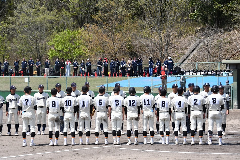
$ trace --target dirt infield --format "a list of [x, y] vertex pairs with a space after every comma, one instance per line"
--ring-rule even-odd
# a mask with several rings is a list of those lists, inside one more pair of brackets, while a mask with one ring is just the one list
[[[179, 145], [174, 145], [174, 135], [170, 136], [170, 145], [163, 145], [159, 143], [160, 139], [160, 136], [155, 134], [154, 141], [155, 141], [154, 145], [148, 144], [144, 146], [142, 134], [139, 135], [139, 145], [126, 145], [127, 141], [126, 134], [121, 136], [121, 145], [113, 145], [112, 134], [109, 135], [109, 145], [104, 145], [104, 135], [100, 135], [99, 139], [100, 143], [99, 145], [94, 145], [95, 139], [94, 133], [95, 121], [93, 117], [92, 122], [90, 145], [78, 145], [79, 139], [76, 134], [76, 141], [77, 145], [71, 147], [71, 136], [68, 134], [68, 146], [63, 146], [63, 136], [61, 135], [59, 139], [59, 146], [49, 146], [48, 131], [48, 127], [46, 130], [45, 135], [36, 135], [35, 140], [36, 146], [32, 147], [29, 146], [30, 140], [30, 136], [27, 136], [28, 147], [22, 147], [22, 139], [21, 135], [22, 125], [21, 115], [20, 118], [20, 127], [19, 136], [6, 136], [7, 131], [5, 111], [4, 110], [3, 129], [3, 134], [0, 138], [0, 159], [41, 159], [45, 158], [50, 159], [118, 159], [239, 159], [240, 155], [240, 120], [239, 118], [240, 110], [230, 110], [230, 115], [227, 116], [227, 135], [223, 137], [223, 141], [224, 145], [220, 146], [218, 144], [218, 138], [216, 135], [216, 126], [214, 129], [213, 145], [198, 145], [198, 136], [195, 137], [195, 141], [196, 145], [192, 146], [190, 145], [191, 139], [189, 133], [187, 139], [189, 145], [182, 145], [182, 136], [180, 136]], [[140, 122], [139, 132], [142, 133], [142, 118]], [[14, 125], [12, 125], [12, 134], [15, 133]], [[111, 124], [109, 121], [109, 133], [111, 133]], [[207, 135], [204, 135], [204, 142], [207, 142]], [[126, 133], [126, 120], [124, 126], [124, 130]], [[85, 143], [85, 134], [83, 137]]]

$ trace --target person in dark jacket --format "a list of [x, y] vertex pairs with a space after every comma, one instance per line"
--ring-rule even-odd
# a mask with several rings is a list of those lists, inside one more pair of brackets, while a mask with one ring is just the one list
[[132, 60], [133, 72], [133, 76], [137, 76], [137, 62], [135, 56], [133, 62]]
[[65, 62], [63, 58], [62, 57], [60, 64], [61, 76], [65, 76]]
[[157, 73], [158, 77], [161, 73], [161, 62], [158, 58], [156, 62]]
[[122, 60], [120, 63], [120, 69], [123, 77], [125, 77], [126, 73], [126, 63], [123, 57]]
[[141, 57], [139, 57], [137, 61], [138, 71], [138, 76], [143, 76], [143, 72], [142, 63], [143, 62]]
[[152, 59], [152, 57], [150, 57], [149, 60], [149, 76], [152, 76], [153, 74], [153, 67], [154, 63]]
[[73, 63], [74, 75], [74, 76], [78, 76], [77, 72], [78, 70], [78, 65], [79, 65], [77, 61], [76, 62], [76, 58]]
[[35, 65], [36, 65], [37, 72], [37, 76], [40, 76], [41, 64], [41, 62], [39, 60], [38, 58]]
[[31, 56], [28, 62], [29, 68], [29, 75], [32, 76], [33, 76], [33, 70], [34, 62], [32, 58]]
[[5, 59], [4, 66], [4, 75], [7, 76], [8, 75], [9, 63], [7, 60], [8, 59]]
[[108, 63], [107, 58], [104, 58], [103, 64], [104, 68], [104, 76], [108, 76]]
[[115, 63], [113, 59], [111, 59], [110, 66], [110, 70], [111, 74], [110, 72], [111, 76], [113, 76], [115, 68]]
[[167, 66], [169, 75], [173, 73], [173, 69], [174, 63], [171, 57], [168, 57], [168, 59]]
[[18, 76], [19, 74], [19, 60], [16, 59], [14, 63], [15, 72], [15, 76]]
[[24, 57], [23, 60], [21, 64], [23, 73], [23, 76], [26, 76], [27, 62]]
[[91, 62], [88, 58], [86, 63], [87, 71], [86, 75], [89, 76], [87, 75], [91, 76]]
[[103, 62], [102, 64], [102, 59], [101, 57], [97, 63], [97, 76], [102, 76], [102, 70]]
[[118, 58], [116, 58], [115, 61], [115, 70], [116, 76], [119, 76], [119, 72], [120, 62], [119, 63]]
[[80, 65], [80, 73], [83, 77], [85, 73], [85, 63], [83, 59]]

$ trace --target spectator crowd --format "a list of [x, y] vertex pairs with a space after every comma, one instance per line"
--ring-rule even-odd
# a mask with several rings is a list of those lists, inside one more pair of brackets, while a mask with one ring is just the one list
[[[110, 60], [106, 58], [99, 58], [96, 65], [93, 67], [92, 63], [89, 59], [78, 62], [75, 59], [72, 63], [69, 59], [66, 60], [57, 58], [52, 68], [48, 57], [43, 64], [41, 62], [38, 58], [35, 63], [31, 56], [27, 62], [24, 57], [21, 63], [17, 58], [13, 64], [12, 68], [6, 58], [5, 60], [1, 72], [4, 76], [13, 76], [11, 75], [20, 76], [31, 76], [35, 75], [40, 76], [44, 75], [49, 76], [69, 76], [72, 74], [74, 76], [93, 76], [91, 75], [100, 76], [153, 76], [155, 73], [157, 76], [164, 75], [169, 75], [173, 73], [173, 69], [174, 63], [171, 57], [162, 62], [158, 59], [154, 62], [153, 58], [149, 57], [148, 63], [148, 67], [143, 67], [143, 61], [141, 57], [137, 58], [136, 57], [127, 59], [126, 61], [124, 57], [120, 62], [117, 58]], [[71, 72], [71, 67], [74, 70]], [[1, 61], [0, 65], [2, 65]]]

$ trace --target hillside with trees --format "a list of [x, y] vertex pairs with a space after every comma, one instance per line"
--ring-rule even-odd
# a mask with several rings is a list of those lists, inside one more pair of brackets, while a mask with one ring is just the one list
[[[141, 56], [144, 60], [150, 56], [164, 60], [170, 55], [176, 63], [188, 52], [192, 52], [190, 56], [183, 62], [201, 62], [206, 61], [219, 62], [223, 59], [239, 59], [240, 45], [239, 25], [240, 23], [240, 0], [135, 0], [30, 0], [0, 0], [0, 62], [7, 58], [11, 64], [16, 58], [20, 59], [23, 57], [44, 60], [47, 56], [54, 60], [56, 57], [74, 59], [80, 60], [89, 57], [93, 60], [97, 60], [100, 57], [117, 58], [128, 57], [137, 57]], [[195, 47], [194, 51], [189, 51], [191, 47]]]

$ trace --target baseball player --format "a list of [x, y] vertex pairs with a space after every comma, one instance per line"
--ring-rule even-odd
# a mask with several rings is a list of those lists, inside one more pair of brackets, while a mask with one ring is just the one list
[[85, 85], [88, 89], [87, 95], [89, 95], [93, 100], [95, 96], [95, 95], [93, 91], [89, 90], [90, 88], [89, 82], [85, 82]]
[[42, 135], [44, 135], [44, 133], [46, 126], [46, 102], [49, 96], [48, 94], [43, 91], [44, 87], [41, 83], [38, 87], [39, 92], [34, 94], [34, 96], [37, 106], [37, 112], [36, 110], [37, 117], [36, 115], [37, 121], [38, 133], [36, 134], [40, 135], [41, 133], [41, 121], [43, 125], [42, 131]]
[[158, 98], [156, 102], [157, 106], [157, 118], [159, 119], [160, 127], [160, 134], [162, 138], [162, 144], [165, 144], [164, 139], [164, 126], [165, 124], [166, 138], [166, 144], [169, 144], [169, 135], [170, 133], [169, 126], [171, 115], [170, 101], [169, 98], [166, 97], [167, 91], [165, 89], [161, 89], [160, 91], [161, 95], [162, 96]]
[[[158, 89], [159, 95], [158, 93], [155, 97], [155, 106], [157, 106], [157, 101], [161, 96], [161, 92], [162, 88], [161, 85]], [[159, 134], [159, 119], [157, 119], [156, 124], [157, 134]], [[156, 110], [157, 110], [157, 109], [156, 108]], [[158, 113], [157, 112], [157, 114], [158, 114]]]
[[[58, 82], [55, 86], [57, 90], [57, 94], [56, 97], [61, 99], [65, 97], [66, 95], [66, 93], [65, 92], [61, 90], [61, 84], [59, 83]], [[64, 119], [63, 113], [61, 111], [60, 113], [60, 134], [63, 135], [64, 123], [63, 119]]]
[[[116, 87], [112, 90], [114, 91], [114, 95], [109, 97], [109, 106], [108, 110], [110, 119], [111, 122], [112, 120], [112, 128], [113, 141], [114, 146], [116, 144], [120, 144], [121, 130], [121, 126], [122, 122], [124, 119], [124, 101], [123, 97], [119, 95], [120, 90], [119, 87]], [[116, 134], [117, 136], [117, 141], [116, 138]]]
[[226, 135], [225, 131], [226, 127], [226, 117], [229, 113], [229, 103], [230, 99], [228, 94], [224, 93], [224, 86], [220, 85], [219, 88], [219, 94], [223, 97], [224, 101], [224, 109], [222, 109], [222, 127], [223, 131], [222, 134], [225, 135]]
[[[168, 97], [170, 101], [171, 102], [173, 98], [177, 97], [178, 95], [177, 96], [177, 91], [178, 85], [177, 84], [173, 84], [172, 87], [172, 91], [168, 96]], [[174, 111], [171, 115], [172, 121], [173, 134], [174, 134], [175, 126], [175, 121], [174, 116], [175, 118], [174, 114], [175, 115]], [[172, 109], [172, 106], [171, 107]]]
[[[205, 83], [203, 87], [204, 87], [204, 91], [200, 92], [200, 96], [201, 94], [205, 99], [210, 95], [213, 93], [208, 89], [210, 88], [210, 84], [209, 83]], [[208, 117], [208, 111], [206, 111], [207, 115], [207, 116], [203, 118], [203, 131], [205, 134], [205, 129], [206, 117]]]
[[64, 137], [64, 144], [66, 147], [67, 143], [67, 132], [69, 124], [70, 122], [70, 128], [72, 139], [72, 143], [71, 143], [74, 147], [75, 143], [75, 131], [74, 124], [75, 126], [75, 121], [74, 112], [75, 114], [77, 109], [76, 104], [76, 100], [75, 98], [71, 96], [72, 90], [72, 88], [71, 87], [67, 87], [66, 91], [68, 95], [63, 98], [62, 97], [62, 101], [64, 109], [64, 131], [63, 129]]
[[124, 106], [126, 106], [127, 110], [127, 133], [128, 141], [127, 145], [131, 145], [131, 139], [130, 141], [132, 125], [133, 123], [133, 126], [135, 134], [135, 139], [134, 144], [137, 145], [138, 143], [138, 124], [140, 116], [140, 101], [139, 97], [135, 95], [136, 93], [135, 89], [134, 87], [130, 87], [129, 90], [129, 96], [125, 99], [124, 100]]
[[30, 124], [31, 132], [31, 139], [30, 146], [34, 146], [35, 128], [35, 110], [37, 109], [36, 102], [34, 97], [30, 95], [32, 90], [31, 87], [27, 86], [24, 89], [24, 91], [25, 95], [21, 96], [21, 98], [19, 100], [19, 106], [21, 107], [22, 113], [23, 127], [22, 131], [23, 141], [23, 147], [27, 146], [26, 137], [26, 133], [28, 124]]
[[[105, 92], [105, 86], [103, 85], [99, 86], [104, 89], [104, 95], [102, 96], [109, 98], [111, 96], [109, 94]], [[103, 134], [103, 123], [100, 123], [101, 134]], [[101, 94], [96, 95], [99, 96]], [[107, 123], [108, 125], [108, 120]]]
[[[9, 94], [6, 98], [6, 115], [8, 118], [7, 123], [8, 131], [7, 135], [11, 135], [11, 124], [12, 116], [14, 116], [15, 123], [15, 127], [16, 131], [15, 134], [17, 137], [18, 133], [19, 123], [19, 119], [20, 107], [18, 105], [20, 97], [19, 95], [15, 94], [16, 90], [16, 87], [12, 85], [11, 87], [10, 85], [10, 90], [11, 94]], [[0, 102], [2, 101], [1, 99]], [[2, 104], [1, 102], [0, 105]]]
[[[193, 95], [193, 93], [194, 83], [190, 83], [188, 84], [189, 90], [188, 91], [184, 93], [185, 98], [188, 100], [189, 97]], [[190, 129], [191, 131], [190, 126], [190, 119], [189, 121], [190, 117], [189, 118], [187, 113], [186, 122], [187, 128], [187, 132], [190, 133], [191, 132]]]
[[142, 105], [141, 111], [143, 115], [143, 130], [144, 144], [147, 144], [147, 126], [149, 122], [150, 134], [151, 137], [150, 142], [152, 146], [154, 142], [154, 140], [153, 142], [154, 132], [154, 126], [153, 128], [154, 122], [154, 112], [155, 104], [154, 97], [155, 96], [151, 95], [151, 88], [149, 86], [145, 86], [143, 90], [144, 90], [144, 94], [140, 96], [140, 101], [141, 107]]
[[2, 134], [2, 130], [3, 124], [2, 126], [3, 114], [3, 110], [2, 106], [3, 108], [4, 99], [1, 95], [0, 97], [0, 137]]
[[[202, 140], [203, 134], [203, 117], [205, 117], [206, 108], [205, 107], [205, 101], [204, 97], [203, 97], [199, 94], [200, 92], [200, 87], [198, 86], [194, 86], [193, 88], [193, 92], [194, 94], [188, 98], [189, 109], [188, 113], [190, 114], [191, 128], [191, 134], [192, 140], [191, 145], [195, 145], [194, 138], [196, 128], [196, 124], [199, 132], [199, 145], [201, 145], [203, 144]], [[197, 125], [196, 123], [197, 121]]]
[[[126, 93], [124, 91], [120, 89], [120, 83], [116, 83], [115, 86], [116, 87], [118, 87], [120, 91], [119, 94], [121, 96], [125, 99], [126, 97]], [[121, 134], [124, 135], [123, 128], [124, 121], [122, 121]], [[127, 111], [125, 107], [124, 110], [127, 117]], [[111, 97], [112, 96], [115, 94], [114, 91], [111, 93]]]
[[105, 136], [105, 145], [109, 144], [108, 143], [108, 116], [107, 114], [109, 101], [108, 103], [108, 97], [104, 96], [105, 94], [105, 89], [104, 87], [100, 87], [99, 89], [99, 93], [94, 100], [95, 108], [97, 112], [96, 115], [96, 124], [95, 133], [96, 139], [95, 144], [99, 144], [99, 139], [98, 141], [100, 126], [101, 123], [103, 125], [103, 129]]
[[[90, 132], [90, 128], [91, 116], [93, 105], [92, 98], [88, 95], [87, 94], [88, 88], [85, 84], [85, 86], [82, 86], [82, 94], [76, 99], [77, 105], [79, 109], [78, 108], [79, 114], [79, 131], [80, 145], [84, 144], [83, 143], [82, 137], [83, 133], [83, 129], [85, 128], [86, 132], [86, 143], [87, 145], [91, 143], [89, 142]], [[85, 123], [85, 127], [84, 128], [84, 123]]]
[[214, 122], [216, 122], [219, 139], [219, 145], [222, 145], [222, 114], [221, 112], [223, 108], [224, 110], [224, 101], [223, 97], [219, 94], [218, 95], [219, 88], [217, 85], [213, 85], [211, 89], [211, 90], [213, 93], [213, 94], [207, 97], [206, 103], [209, 111], [209, 115], [208, 120], [209, 120], [208, 135], [208, 144], [211, 145], [212, 143], [213, 128]]
[[[71, 85], [72, 91], [71, 95], [73, 95], [71, 96], [76, 98], [81, 95], [81, 92], [80, 91], [76, 89], [76, 85], [77, 86], [75, 82], [74, 81]], [[77, 113], [75, 115], [75, 131], [77, 131], [78, 124], [78, 120]]]
[[175, 117], [175, 128], [174, 132], [175, 136], [175, 144], [178, 145], [178, 133], [180, 128], [179, 125], [181, 122], [183, 134], [183, 143], [185, 146], [186, 142], [187, 133], [186, 120], [186, 116], [188, 104], [186, 98], [182, 96], [183, 94], [183, 88], [177, 88], [178, 96], [172, 99], [171, 104], [172, 108], [175, 113], [174, 115]]
[[[58, 145], [58, 141], [60, 126], [60, 112], [62, 112], [63, 111], [62, 102], [59, 98], [56, 97], [57, 91], [58, 90], [54, 88], [52, 89], [51, 90], [51, 97], [47, 99], [46, 104], [48, 116], [49, 134], [50, 143], [48, 144], [51, 146], [56, 146]], [[53, 136], [53, 128], [55, 125], [55, 141], [54, 144], [52, 138]]]

